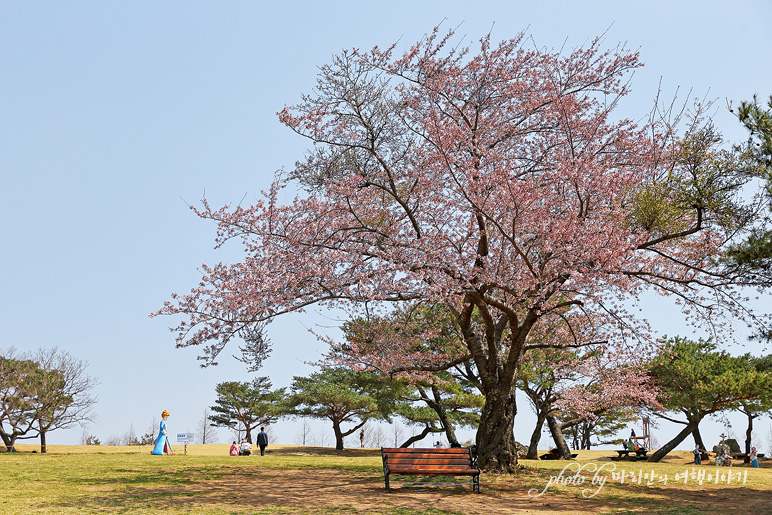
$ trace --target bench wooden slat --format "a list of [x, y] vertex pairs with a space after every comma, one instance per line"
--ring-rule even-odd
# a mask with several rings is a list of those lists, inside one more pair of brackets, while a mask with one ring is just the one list
[[418, 454], [422, 453], [431, 454], [461, 454], [465, 455], [469, 454], [469, 450], [465, 447], [453, 447], [437, 449], [432, 447], [381, 447], [381, 452], [392, 453]]
[[461, 460], [451, 460], [439, 458], [422, 458], [418, 460], [411, 458], [395, 458], [389, 457], [389, 464], [402, 465], [404, 464], [409, 465], [469, 465], [469, 459]]
[[414, 475], [468, 475], [473, 476], [479, 474], [479, 471], [469, 468], [444, 468], [440, 469], [429, 467], [388, 467], [391, 474]]

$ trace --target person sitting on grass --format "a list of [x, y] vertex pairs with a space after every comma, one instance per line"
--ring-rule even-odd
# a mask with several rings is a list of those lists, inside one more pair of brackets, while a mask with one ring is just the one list
[[249, 456], [251, 455], [251, 451], [250, 449], [251, 445], [248, 441], [244, 441], [241, 445], [241, 454], [239, 455], [245, 456]]
[[240, 451], [238, 446], [234, 440], [230, 448], [229, 453], [232, 456], [236, 456], [240, 455]]

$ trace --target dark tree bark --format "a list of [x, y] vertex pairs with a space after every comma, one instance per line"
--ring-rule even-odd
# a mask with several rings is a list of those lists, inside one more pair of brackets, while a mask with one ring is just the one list
[[432, 427], [430, 432], [439, 432], [444, 431], [451, 447], [461, 447], [455, 434], [455, 429], [442, 402], [442, 396], [440, 390], [434, 385], [431, 386], [432, 397], [429, 397], [426, 392], [421, 386], [417, 388], [422, 399], [430, 408], [436, 412], [438, 417], [441, 428], [439, 429]]
[[333, 428], [335, 437], [336, 445], [336, 450], [344, 450], [344, 443], [343, 439], [344, 437], [340, 427], [340, 424], [333, 420]]
[[0, 433], [0, 437], [2, 437], [3, 442], [6, 448], [6, 452], [15, 452], [14, 447], [17, 435], [16, 434], [12, 434]]
[[706, 449], [699, 428], [698, 424], [692, 432], [692, 435], [696, 446], [698, 446], [702, 449]]
[[558, 422], [554, 415], [547, 415], [546, 420], [559, 454], [562, 459], [571, 459], [571, 451], [568, 446], [563, 435], [561, 426]]
[[451, 447], [460, 447], [460, 445], [455, 434], [454, 427], [448, 416], [447, 411], [441, 402], [442, 400], [441, 393], [436, 386], [432, 386], [432, 392], [436, 406], [435, 411], [437, 412], [441, 426], [444, 430], [449, 443]]
[[517, 462], [517, 456], [514, 435], [514, 421], [516, 413], [516, 404], [514, 391], [510, 388], [504, 394], [499, 390], [487, 393], [481, 416], [480, 423], [476, 438], [476, 442], [480, 467], [485, 470], [496, 470], [511, 473], [516, 472]]
[[402, 448], [407, 448], [415, 442], [422, 440], [428, 435], [437, 432], [441, 432], [441, 430], [434, 428], [427, 424], [424, 428], [420, 434], [412, 436], [402, 444], [399, 446]]
[[659, 449], [646, 460], [652, 462], [658, 462], [691, 434], [693, 434], [699, 423], [699, 420], [695, 420], [689, 422], [681, 432], [669, 442]]
[[528, 459], [536, 459], [538, 454], [538, 444], [540, 440], [541, 436], [541, 432], [546, 418], [546, 411], [540, 409], [537, 415], [537, 422], [533, 432], [530, 439], [528, 451], [526, 457]]
[[758, 416], [747, 410], [740, 410], [745, 413], [748, 419], [748, 425], [746, 431], [745, 450], [744, 463], [750, 463], [751, 441], [752, 434], [753, 428], [753, 420]]
[[370, 418], [366, 418], [356, 425], [347, 431], [343, 431], [341, 427], [341, 423], [347, 419], [345, 417], [339, 420], [334, 418], [329, 418], [332, 422], [336, 443], [336, 450], [344, 450], [344, 438], [349, 435], [355, 432], [364, 426], [369, 419]]

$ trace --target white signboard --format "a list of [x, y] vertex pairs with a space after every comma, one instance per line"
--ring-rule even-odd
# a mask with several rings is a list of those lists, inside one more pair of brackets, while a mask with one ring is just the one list
[[182, 443], [186, 444], [189, 443], [193, 443], [195, 434], [193, 433], [178, 433], [176, 438], [178, 443]]

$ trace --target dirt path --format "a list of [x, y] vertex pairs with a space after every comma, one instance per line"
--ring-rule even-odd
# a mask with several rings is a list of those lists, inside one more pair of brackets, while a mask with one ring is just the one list
[[229, 503], [258, 507], [277, 506], [309, 509], [313, 507], [327, 507], [350, 508], [362, 513], [379, 513], [388, 508], [409, 508], [420, 512], [430, 507], [437, 509], [473, 514], [508, 515], [514, 513], [549, 515], [588, 515], [602, 513], [610, 508], [607, 503], [601, 504], [591, 499], [581, 499], [560, 495], [547, 495], [540, 498], [530, 498], [523, 489], [500, 484], [492, 485], [481, 482], [482, 494], [472, 493], [470, 488], [430, 487], [395, 488], [392, 493], [386, 493], [382, 481], [374, 482], [372, 477], [343, 471], [325, 470], [264, 470], [249, 474], [235, 474], [218, 480], [201, 482], [186, 489], [184, 498], [175, 500], [175, 504], [186, 501], [192, 504]]

